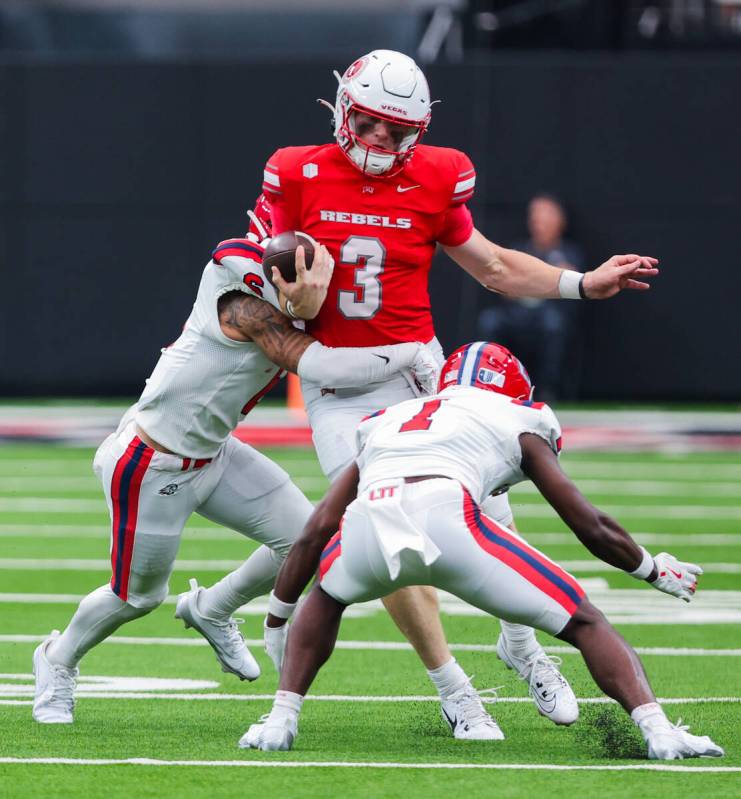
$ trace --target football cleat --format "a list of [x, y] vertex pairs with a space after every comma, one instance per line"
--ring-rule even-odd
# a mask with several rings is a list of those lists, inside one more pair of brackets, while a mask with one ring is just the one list
[[35, 693], [32, 714], [34, 721], [46, 724], [73, 724], [74, 694], [79, 670], [52, 664], [48, 661], [46, 653], [50, 644], [59, 637], [59, 630], [54, 630], [36, 649], [33, 656], [33, 670], [35, 678]]
[[725, 755], [724, 749], [717, 745], [707, 736], [697, 736], [689, 734], [687, 725], [681, 725], [681, 718], [675, 726], [662, 715], [648, 718], [639, 726], [648, 746], [648, 758], [654, 760], [671, 760], [698, 757], [720, 757]]
[[261, 717], [260, 722], [251, 725], [238, 742], [239, 748], [252, 748], [264, 751], [286, 751], [290, 750], [298, 733], [297, 724], [297, 717], [285, 715], [276, 719], [271, 717], [271, 713]]
[[182, 620], [186, 628], [192, 628], [199, 632], [210, 644], [224, 672], [234, 674], [242, 680], [255, 680], [261, 673], [259, 665], [248, 649], [238, 626], [243, 621], [230, 618], [224, 620], [204, 617], [198, 610], [198, 596], [205, 589], [198, 586], [196, 579], [190, 579], [191, 590], [180, 594], [177, 601], [175, 618]]
[[534, 655], [527, 659], [516, 657], [507, 649], [504, 636], [500, 635], [497, 644], [497, 655], [507, 667], [518, 672], [520, 678], [528, 682], [530, 694], [534, 700], [540, 713], [559, 725], [570, 725], [578, 719], [579, 711], [576, 698], [568, 682], [561, 674], [558, 668], [561, 662], [559, 658], [548, 656], [540, 646]]
[[[455, 739], [462, 740], [504, 740], [505, 736], [497, 723], [489, 714], [484, 707], [480, 695], [469, 681], [465, 686], [441, 701], [441, 711], [444, 719], [449, 726]], [[494, 689], [488, 689], [491, 693]]]

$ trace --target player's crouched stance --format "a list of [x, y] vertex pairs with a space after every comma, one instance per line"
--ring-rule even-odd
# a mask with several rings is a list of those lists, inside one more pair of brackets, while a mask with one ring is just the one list
[[83, 655], [125, 623], [148, 614], [165, 600], [183, 528], [194, 511], [262, 544], [244, 564], [207, 590], [193, 582], [177, 603], [176, 616], [207, 638], [224, 670], [251, 681], [261, 673], [231, 614], [240, 606], [270, 590], [281, 561], [311, 514], [312, 506], [282, 468], [230, 434], [239, 422], [277, 381], [284, 369], [341, 387], [386, 380], [398, 371], [410, 371], [426, 392], [434, 391], [438, 371], [434, 358], [423, 346], [415, 343], [366, 348], [328, 348], [296, 328], [280, 309], [290, 300], [294, 315], [307, 320], [317, 313], [326, 296], [333, 265], [327, 249], [317, 244], [312, 271], [306, 271], [302, 248], [296, 251], [296, 283], [280, 282], [280, 296], [262, 271], [263, 246], [249, 238], [223, 241], [204, 270], [192, 312], [178, 341], [164, 350], [140, 398], [97, 451], [93, 468], [101, 480], [112, 522], [111, 581], [85, 597], [61, 637], [56, 631], [36, 649], [33, 660], [36, 683], [33, 718], [40, 723], [72, 723], [77, 666]]
[[268, 626], [283, 626], [318, 564], [319, 580], [307, 597], [288, 636], [279, 689], [270, 714], [250, 727], [239, 746], [271, 750], [289, 750], [296, 736], [302, 701], [316, 674], [332, 652], [345, 606], [381, 597], [404, 585], [427, 584], [441, 588], [500, 618], [537, 627], [579, 648], [597, 685], [629, 713], [647, 742], [649, 759], [672, 759], [725, 754], [708, 736], [696, 737], [668, 720], [653, 693], [638, 656], [587, 598], [577, 581], [554, 562], [484, 514], [479, 503], [492, 492], [529, 478], [592, 554], [667, 593], [690, 601], [701, 569], [662, 553], [653, 559], [615, 521], [591, 505], [559, 468], [560, 428], [550, 407], [531, 401], [531, 385], [523, 366], [506, 348], [481, 341], [461, 348], [445, 362], [437, 396], [403, 402], [364, 422], [358, 430], [359, 456], [318, 506], [282, 567], [269, 605]]

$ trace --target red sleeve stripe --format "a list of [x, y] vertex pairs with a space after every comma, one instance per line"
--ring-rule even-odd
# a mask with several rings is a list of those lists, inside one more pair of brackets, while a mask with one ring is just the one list
[[475, 175], [475, 169], [470, 169], [470, 170], [460, 173], [459, 172], [458, 178], [462, 178], [466, 177], [470, 175]]
[[228, 256], [236, 256], [249, 258], [262, 262], [264, 252], [263, 248], [253, 242], [239, 239], [232, 239], [220, 243], [212, 253], [212, 257], [215, 262], [220, 264], [222, 259]]
[[452, 201], [458, 203], [465, 202], [473, 197], [474, 193], [473, 191], [469, 191], [459, 194], [453, 195]]
[[262, 192], [268, 192], [272, 195], [282, 195], [282, 192], [267, 184], [268, 183], [263, 183], [262, 188]]

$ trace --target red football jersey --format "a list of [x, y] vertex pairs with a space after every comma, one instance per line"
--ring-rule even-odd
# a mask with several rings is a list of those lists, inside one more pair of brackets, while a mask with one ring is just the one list
[[459, 150], [419, 145], [411, 161], [399, 175], [383, 179], [366, 176], [353, 166], [335, 143], [323, 145], [278, 149], [266, 164], [263, 192], [270, 202], [274, 236], [286, 230], [303, 230], [327, 247], [335, 260], [335, 269], [326, 300], [317, 318], [307, 323], [307, 331], [327, 346], [370, 346], [412, 341], [428, 342], [434, 335], [428, 288], [428, 275], [437, 242], [454, 247], [467, 241], [473, 230], [473, 223], [465, 202], [473, 196], [476, 172], [469, 158]]

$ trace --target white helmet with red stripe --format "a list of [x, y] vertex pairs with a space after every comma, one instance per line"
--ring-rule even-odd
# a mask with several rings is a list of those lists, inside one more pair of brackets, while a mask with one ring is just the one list
[[[339, 146], [353, 164], [365, 174], [390, 176], [399, 172], [411, 157], [417, 144], [429, 125], [431, 114], [430, 94], [426, 78], [413, 59], [399, 52], [388, 50], [376, 50], [354, 61], [341, 77], [336, 73], [339, 83], [334, 113], [335, 137]], [[355, 117], [358, 112], [401, 126], [397, 148], [393, 150], [365, 143], [358, 134]]]

